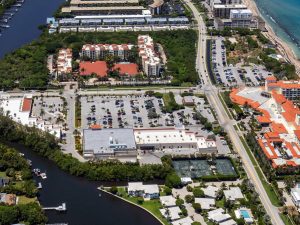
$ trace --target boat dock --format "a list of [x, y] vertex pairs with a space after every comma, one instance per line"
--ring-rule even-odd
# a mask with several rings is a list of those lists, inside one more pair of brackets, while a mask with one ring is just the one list
[[62, 211], [66, 211], [67, 210], [66, 205], [66, 203], [61, 203], [63, 204], [57, 207], [43, 207], [43, 210], [51, 210]]

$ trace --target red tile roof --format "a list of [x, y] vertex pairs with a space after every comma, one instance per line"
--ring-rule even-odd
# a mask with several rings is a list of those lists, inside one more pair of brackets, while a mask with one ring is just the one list
[[80, 75], [84, 76], [93, 74], [94, 73], [99, 77], [103, 77], [107, 76], [107, 71], [108, 69], [105, 61], [97, 61], [95, 62], [80, 62], [80, 66], [79, 64], [80, 70]]
[[279, 123], [272, 122], [271, 127], [273, 131], [279, 133], [279, 134], [288, 133], [286, 129], [283, 124]]
[[97, 124], [92, 124], [94, 125], [90, 125], [90, 128], [94, 130], [100, 129], [103, 127], [101, 125]]
[[294, 130], [294, 133], [298, 139], [299, 141], [300, 139], [300, 130]]
[[271, 123], [272, 122], [269, 117], [265, 116], [257, 116], [256, 118], [259, 123]]
[[274, 76], [268, 76], [266, 79], [266, 80], [271, 81], [277, 81], [276, 77]]

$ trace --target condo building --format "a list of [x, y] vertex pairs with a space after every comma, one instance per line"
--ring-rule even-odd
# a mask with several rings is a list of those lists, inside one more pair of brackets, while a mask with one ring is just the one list
[[106, 0], [71, 0], [69, 6], [66, 6], [61, 9], [62, 14], [63, 13], [77, 15], [88, 15], [111, 14], [138, 14], [142, 13], [143, 12], [141, 11], [146, 9], [144, 7], [139, 5], [139, 0], [114, 0], [110, 1]]
[[154, 49], [154, 45], [153, 40], [149, 35], [139, 35], [138, 38], [138, 42], [139, 56], [141, 57], [142, 61], [142, 65], [145, 73], [149, 76], [159, 76], [161, 68], [162, 67], [160, 58], [159, 58]]
[[275, 90], [279, 93], [283, 95], [285, 97], [290, 100], [294, 100], [299, 98], [300, 96], [300, 81], [296, 80], [292, 81], [282, 81], [284, 80], [277, 81], [277, 79], [273, 76], [269, 77], [268, 77], [265, 82], [265, 87], [266, 91], [271, 92], [269, 91]]
[[108, 45], [110, 44], [98, 44], [92, 45], [94, 44], [87, 44], [82, 46], [81, 57], [83, 58], [87, 58], [92, 60], [103, 59], [108, 55], [112, 55], [116, 57], [118, 57], [122, 60], [126, 60], [130, 54], [130, 52], [133, 47], [133, 45], [128, 44], [124, 44], [120, 45], [114, 44]]
[[66, 48], [68, 49], [60, 49], [58, 54], [57, 61], [57, 74], [60, 75], [64, 74], [68, 74], [72, 72], [72, 49]]

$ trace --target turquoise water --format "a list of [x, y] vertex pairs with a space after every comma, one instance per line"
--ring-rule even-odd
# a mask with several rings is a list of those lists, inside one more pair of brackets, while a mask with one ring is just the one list
[[300, 0], [255, 0], [260, 11], [265, 20], [270, 24], [276, 34], [283, 40], [290, 45], [298, 58], [300, 60]]
[[240, 212], [243, 218], [245, 219], [250, 218], [250, 216], [247, 210], [240, 210]]

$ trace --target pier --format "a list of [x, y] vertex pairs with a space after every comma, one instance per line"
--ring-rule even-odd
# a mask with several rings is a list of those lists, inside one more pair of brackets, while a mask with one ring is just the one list
[[66, 205], [66, 203], [61, 203], [63, 204], [57, 207], [43, 207], [43, 210], [51, 210], [62, 211], [66, 211], [67, 210]]

